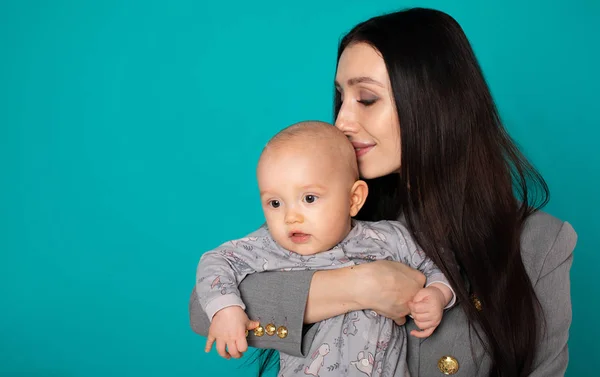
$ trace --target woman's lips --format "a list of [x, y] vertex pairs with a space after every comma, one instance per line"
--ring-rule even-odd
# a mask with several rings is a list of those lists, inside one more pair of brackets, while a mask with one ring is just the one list
[[357, 158], [362, 156], [369, 152], [376, 145], [371, 143], [357, 142], [352, 142], [352, 144], [355, 150], [356, 156]]
[[357, 158], [362, 156], [369, 152], [373, 147], [372, 145], [371, 147], [361, 148], [355, 148], [356, 158], [357, 156]]

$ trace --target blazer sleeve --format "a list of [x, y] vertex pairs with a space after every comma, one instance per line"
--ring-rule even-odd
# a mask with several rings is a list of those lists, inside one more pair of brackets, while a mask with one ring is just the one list
[[[277, 334], [270, 336], [266, 334], [258, 338], [251, 330], [248, 336], [248, 344], [252, 347], [266, 349], [273, 349], [297, 357], [305, 357], [308, 353], [318, 326], [304, 325], [305, 310], [312, 277], [315, 271], [307, 271], [273, 272], [265, 272], [248, 275], [239, 286], [242, 300], [245, 304], [248, 317], [253, 320], [258, 320], [263, 327], [267, 324], [272, 323], [278, 328], [282, 325], [287, 331], [287, 336], [280, 338]], [[193, 331], [203, 336], [207, 336], [210, 322], [199, 302], [195, 288], [189, 301], [189, 309], [190, 323]]]
[[573, 253], [577, 240], [577, 235], [571, 225], [565, 221], [562, 225], [552, 246], [546, 256], [534, 288], [543, 311], [544, 324], [534, 368], [531, 377], [553, 377], [564, 376], [568, 363], [568, 347], [567, 343], [572, 316], [570, 288], [570, 270], [573, 259]]

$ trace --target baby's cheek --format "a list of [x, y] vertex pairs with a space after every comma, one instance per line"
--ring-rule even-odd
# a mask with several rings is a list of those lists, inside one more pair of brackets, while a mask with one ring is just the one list
[[274, 241], [279, 245], [289, 250], [294, 247], [294, 244], [290, 242], [290, 241], [287, 235], [282, 232], [272, 231], [270, 231], [271, 235], [272, 236]]

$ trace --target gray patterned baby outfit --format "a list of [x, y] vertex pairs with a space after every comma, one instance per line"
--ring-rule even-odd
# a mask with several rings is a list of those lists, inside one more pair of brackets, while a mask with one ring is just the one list
[[[211, 320], [217, 311], [229, 306], [237, 305], [245, 309], [237, 287], [245, 276], [252, 273], [266, 271], [287, 271], [313, 269], [334, 269], [382, 259], [399, 261], [423, 272], [427, 278], [427, 285], [437, 282], [450, 286], [443, 274], [424, 254], [414, 242], [409, 232], [401, 223], [393, 221], [367, 222], [353, 221], [353, 228], [343, 241], [330, 250], [313, 255], [305, 256], [283, 249], [271, 237], [265, 225], [243, 239], [228, 242], [202, 255], [197, 271], [197, 291], [201, 305]], [[404, 326], [398, 326], [391, 320], [368, 310], [351, 312], [328, 319], [319, 323], [311, 352], [307, 358], [298, 358], [281, 353], [279, 377], [305, 376], [310, 375], [318, 377], [337, 376], [403, 376], [408, 376], [405, 344], [407, 335]], [[454, 297], [447, 308], [455, 303]]]

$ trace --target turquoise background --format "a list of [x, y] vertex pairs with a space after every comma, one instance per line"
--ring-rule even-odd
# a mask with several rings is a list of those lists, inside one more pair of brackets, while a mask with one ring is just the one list
[[252, 376], [256, 370], [202, 351], [205, 339], [190, 332], [186, 305], [194, 282], [195, 267], [202, 252], [255, 229], [262, 221], [254, 175], [255, 164], [262, 145], [279, 129], [300, 119], [331, 119], [336, 46], [341, 35], [356, 23], [379, 13], [414, 5], [437, 7], [457, 17], [474, 45], [507, 127], [548, 181], [552, 194], [548, 212], [571, 222], [580, 235], [572, 270], [573, 322], [571, 330], [569, 376], [584, 376], [599, 354], [597, 314], [600, 303], [595, 273], [600, 265], [600, 232], [598, 188], [600, 181], [598, 102], [600, 55], [600, 7], [597, 1], [464, 1], [380, 1], [373, 3], [344, 0], [288, 2], [205, 1], [3, 1], [0, 9], [0, 376], [94, 377], [99, 376], [211, 376], [222, 370], [228, 375]]

